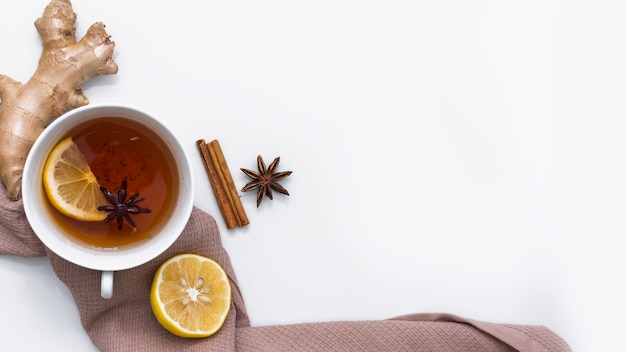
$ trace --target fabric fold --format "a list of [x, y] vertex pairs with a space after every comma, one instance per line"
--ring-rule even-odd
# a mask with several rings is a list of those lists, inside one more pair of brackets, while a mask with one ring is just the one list
[[[545, 327], [482, 322], [443, 313], [410, 314], [387, 320], [328, 322], [252, 327], [245, 306], [229, 256], [222, 245], [219, 229], [213, 217], [197, 208], [193, 209], [189, 222], [178, 240], [164, 253], [144, 265], [115, 273], [113, 298], [108, 300], [100, 297], [100, 272], [80, 267], [65, 260], [43, 246], [31, 229], [24, 214], [21, 201], [9, 201], [3, 189], [0, 193], [0, 253], [28, 257], [48, 255], [55, 274], [68, 287], [79, 310], [82, 326], [100, 351], [130, 352], [183, 350], [191, 352], [200, 351], [246, 352], [259, 351], [277, 352], [288, 351], [321, 352], [326, 351], [349, 352], [388, 351], [428, 351], [505, 352], [516, 351], [539, 352], [565, 352], [571, 350], [565, 341]], [[154, 273], [159, 265], [172, 256], [183, 253], [195, 253], [212, 258], [221, 264], [227, 273], [232, 285], [233, 301], [229, 315], [222, 328], [213, 336], [202, 339], [186, 339], [175, 336], [160, 326], [154, 317], [149, 302], [149, 293]]]
[[14, 201], [10, 201], [4, 188], [0, 186], [2, 189], [0, 192], [0, 254], [10, 254], [25, 257], [31, 257], [44, 256], [46, 253], [43, 245], [34, 233], [31, 228], [24, 213], [22, 200]]

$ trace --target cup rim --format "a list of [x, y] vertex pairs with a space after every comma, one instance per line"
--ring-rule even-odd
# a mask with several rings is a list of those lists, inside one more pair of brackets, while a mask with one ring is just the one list
[[[64, 259], [77, 265], [90, 269], [106, 271], [113, 271], [129, 269], [148, 262], [164, 252], [178, 239], [187, 224], [192, 212], [195, 186], [188, 155], [170, 129], [152, 115], [143, 110], [126, 105], [114, 104], [90, 104], [65, 113], [48, 125], [36, 140], [27, 156], [22, 183], [22, 197], [25, 214], [31, 227], [35, 234], [47, 248]], [[179, 182], [181, 186], [173, 212], [159, 235], [154, 236], [138, 245], [113, 249], [89, 247], [72, 240], [67, 237], [42, 214], [45, 214], [44, 203], [38, 200], [45, 196], [41, 179], [41, 175], [45, 161], [50, 150], [64, 135], [69, 128], [79, 122], [112, 115], [132, 119], [149, 125], [162, 138], [174, 155], [179, 172]]]

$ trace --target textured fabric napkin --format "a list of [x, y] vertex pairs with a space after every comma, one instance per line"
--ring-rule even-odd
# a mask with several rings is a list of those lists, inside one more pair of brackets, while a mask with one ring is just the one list
[[[64, 260], [43, 246], [31, 229], [24, 214], [21, 201], [9, 201], [3, 188], [0, 192], [0, 253], [29, 257], [47, 255], [57, 276], [68, 286], [79, 309], [82, 325], [96, 346], [102, 351], [128, 352], [189, 351], [209, 351], [240, 352], [265, 351], [269, 352], [318, 351], [358, 352], [379, 351], [449, 351], [484, 352], [507, 351], [549, 352], [572, 351], [566, 342], [546, 327], [482, 322], [447, 314], [413, 314], [387, 320], [330, 322], [272, 326], [251, 327], [244, 303], [229, 256], [222, 246], [219, 230], [214, 219], [207, 213], [194, 208], [189, 222], [179, 239], [164, 253], [150, 262], [139, 267], [115, 273], [113, 298], [109, 300], [100, 298], [100, 272], [82, 268]], [[150, 308], [149, 293], [153, 276], [158, 266], [168, 258], [181, 253], [197, 253], [214, 259], [222, 265], [229, 276], [233, 289], [233, 305], [224, 326], [213, 336], [202, 339], [184, 339], [173, 335], [159, 325]]]

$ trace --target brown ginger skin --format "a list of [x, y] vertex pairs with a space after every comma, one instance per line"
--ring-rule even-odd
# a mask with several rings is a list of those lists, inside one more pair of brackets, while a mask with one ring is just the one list
[[51, 121], [66, 112], [89, 103], [79, 86], [86, 81], [97, 76], [117, 73], [118, 68], [112, 57], [115, 45], [106, 32], [104, 24], [99, 22], [93, 24], [82, 39], [76, 42], [75, 29], [76, 15], [69, 0], [52, 0], [45, 9], [41, 17], [35, 21], [35, 26], [41, 36], [43, 49], [36, 71], [27, 83], [22, 84], [5, 75], [0, 74], [0, 178], [4, 184], [10, 199], [17, 200], [21, 198], [21, 183], [23, 170], [27, 155], [36, 139]]

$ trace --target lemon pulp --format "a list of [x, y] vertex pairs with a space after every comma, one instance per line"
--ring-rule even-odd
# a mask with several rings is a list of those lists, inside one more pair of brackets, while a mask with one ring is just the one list
[[229, 312], [232, 300], [230, 283], [227, 275], [221, 266], [213, 260], [196, 254], [181, 254], [169, 259], [160, 266], [154, 276], [150, 298], [152, 309], [155, 316], [161, 325], [174, 334], [182, 337], [197, 338], [211, 336], [221, 328]]
[[49, 154], [43, 169], [43, 183], [45, 192], [52, 205], [60, 212], [74, 219], [85, 221], [101, 221], [105, 219], [107, 214], [97, 209], [97, 207], [106, 203], [104, 196], [99, 189], [99, 185], [84, 156], [70, 137], [68, 137], [57, 144]]

